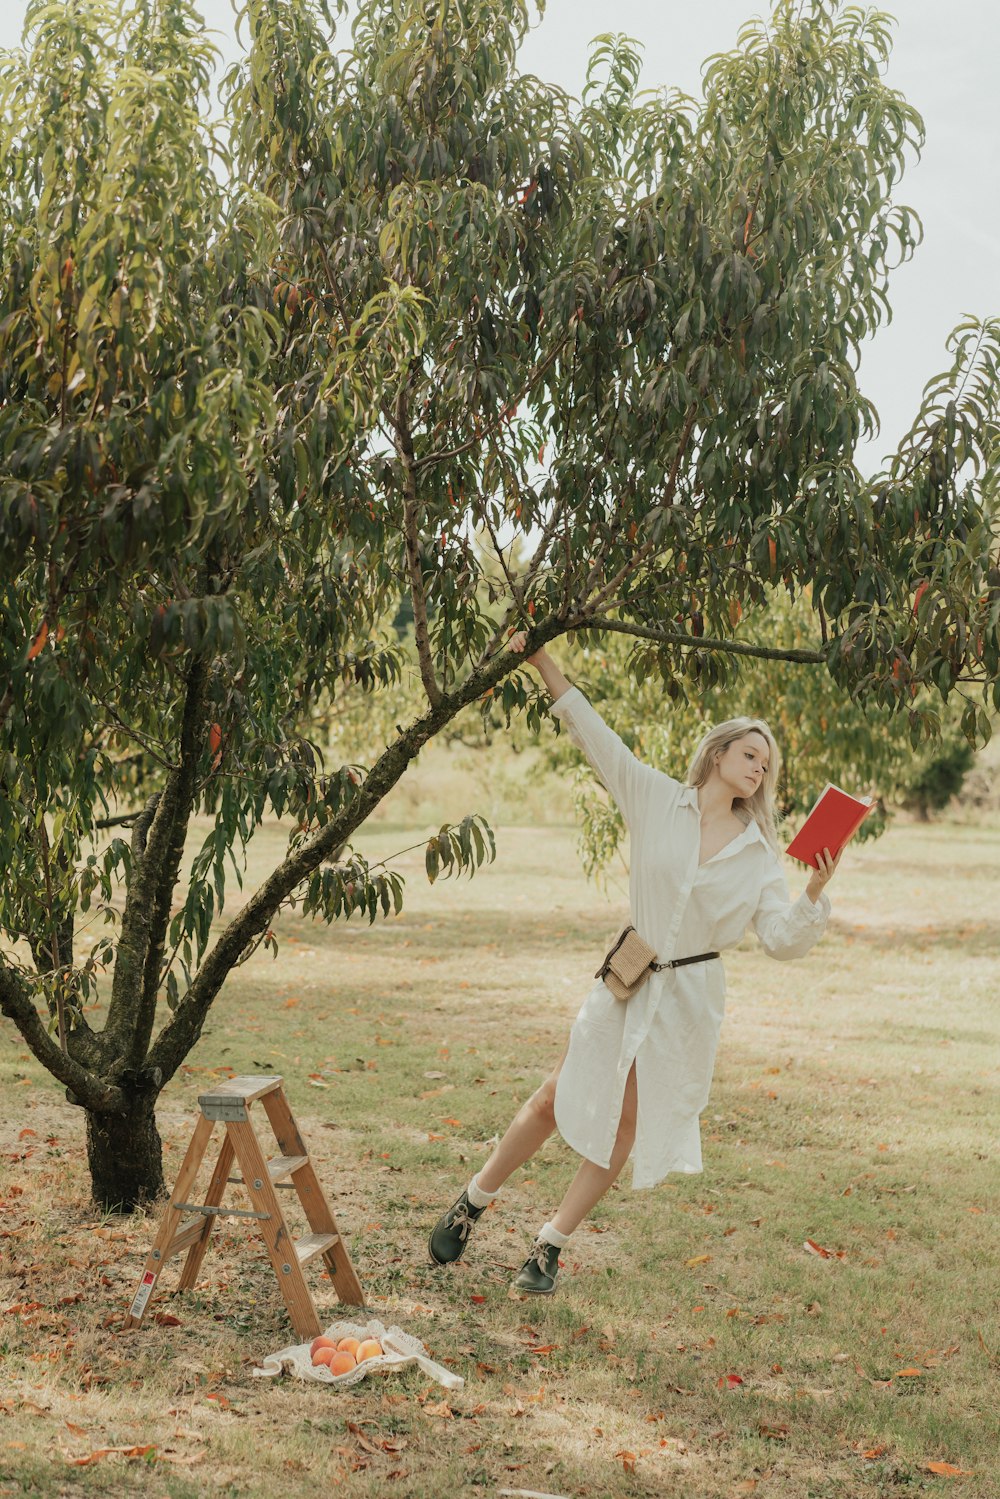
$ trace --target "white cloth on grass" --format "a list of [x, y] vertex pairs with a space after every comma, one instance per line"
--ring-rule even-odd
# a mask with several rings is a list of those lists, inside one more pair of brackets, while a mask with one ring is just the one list
[[[792, 903], [781, 866], [755, 821], [699, 868], [701, 814], [695, 789], [638, 760], [575, 685], [550, 705], [619, 806], [630, 834], [630, 921], [663, 961], [731, 947], [751, 924], [768, 955], [785, 960], [806, 955], [824, 931], [831, 908], [825, 892], [815, 904], [804, 893]], [[628, 1002], [617, 1001], [601, 979], [591, 987], [574, 1021], [555, 1096], [555, 1119], [561, 1136], [577, 1153], [605, 1168], [610, 1165], [628, 1074], [635, 1061], [638, 1108], [633, 1158], [633, 1188], [652, 1188], [670, 1172], [696, 1173], [702, 1170], [699, 1116], [708, 1099], [725, 1000], [725, 974], [719, 959], [653, 974]]]

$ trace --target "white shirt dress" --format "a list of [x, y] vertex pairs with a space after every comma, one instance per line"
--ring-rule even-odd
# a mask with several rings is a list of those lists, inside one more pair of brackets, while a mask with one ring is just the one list
[[[823, 934], [831, 907], [825, 892], [815, 905], [805, 893], [792, 903], [781, 865], [754, 822], [700, 867], [701, 814], [695, 789], [638, 760], [575, 686], [550, 705], [618, 805], [630, 833], [630, 920], [662, 961], [729, 947], [739, 942], [750, 922], [768, 955], [785, 960], [804, 956]], [[607, 1169], [618, 1130], [627, 1077], [635, 1061], [638, 1107], [633, 1159], [633, 1188], [652, 1188], [670, 1172], [698, 1173], [702, 1168], [699, 1116], [708, 1099], [725, 1000], [725, 976], [721, 959], [655, 972], [627, 1002], [618, 1001], [598, 979], [583, 1002], [571, 1029], [569, 1048], [558, 1077], [554, 1108], [558, 1131], [573, 1151]]]

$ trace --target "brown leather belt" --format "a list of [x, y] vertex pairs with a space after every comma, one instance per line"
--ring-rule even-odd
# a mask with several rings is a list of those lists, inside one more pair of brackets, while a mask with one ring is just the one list
[[699, 962], [720, 958], [720, 952], [709, 952], [661, 963], [656, 961], [650, 965], [652, 970], [657, 971], [676, 968]]

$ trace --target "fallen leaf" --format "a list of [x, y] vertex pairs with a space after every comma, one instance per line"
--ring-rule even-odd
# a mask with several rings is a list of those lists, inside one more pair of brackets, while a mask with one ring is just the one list
[[897, 1377], [921, 1377], [924, 1371], [915, 1367], [911, 1367], [897, 1371]]
[[175, 1315], [163, 1312], [156, 1312], [154, 1320], [158, 1325], [165, 1326], [181, 1326], [181, 1320]]
[[108, 1447], [97, 1449], [89, 1454], [79, 1457], [66, 1456], [71, 1465], [80, 1466], [89, 1465], [113, 1455], [120, 1455], [130, 1459], [144, 1458], [156, 1451], [155, 1445], [149, 1444], [144, 1446], [118, 1447]]
[[972, 1470], [964, 1470], [959, 1467], [946, 1462], [930, 1462], [924, 1465], [927, 1471], [936, 1474], [944, 1476], [972, 1476]]
[[712, 1258], [711, 1254], [706, 1253], [688, 1259], [685, 1263], [687, 1267], [693, 1267], [703, 1263], [709, 1262]]
[[346, 1421], [347, 1428], [357, 1439], [359, 1445], [364, 1451], [377, 1456], [381, 1449], [374, 1444], [366, 1437], [362, 1428], [359, 1424], [352, 1421]]
[[717, 1379], [717, 1384], [719, 1388], [733, 1388], [740, 1385], [744, 1382], [743, 1377], [733, 1373], [729, 1373]]

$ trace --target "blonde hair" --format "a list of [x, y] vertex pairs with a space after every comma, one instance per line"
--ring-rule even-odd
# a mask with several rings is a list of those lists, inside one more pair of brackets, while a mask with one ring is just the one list
[[703, 785], [709, 778], [718, 756], [732, 744], [753, 731], [765, 739], [769, 750], [767, 771], [752, 798], [733, 798], [733, 812], [756, 822], [765, 840], [776, 856], [780, 857], [780, 847], [776, 830], [775, 794], [780, 770], [780, 753], [769, 726], [762, 720], [744, 716], [728, 720], [713, 727], [702, 739], [695, 752], [688, 771], [688, 784], [693, 787]]

